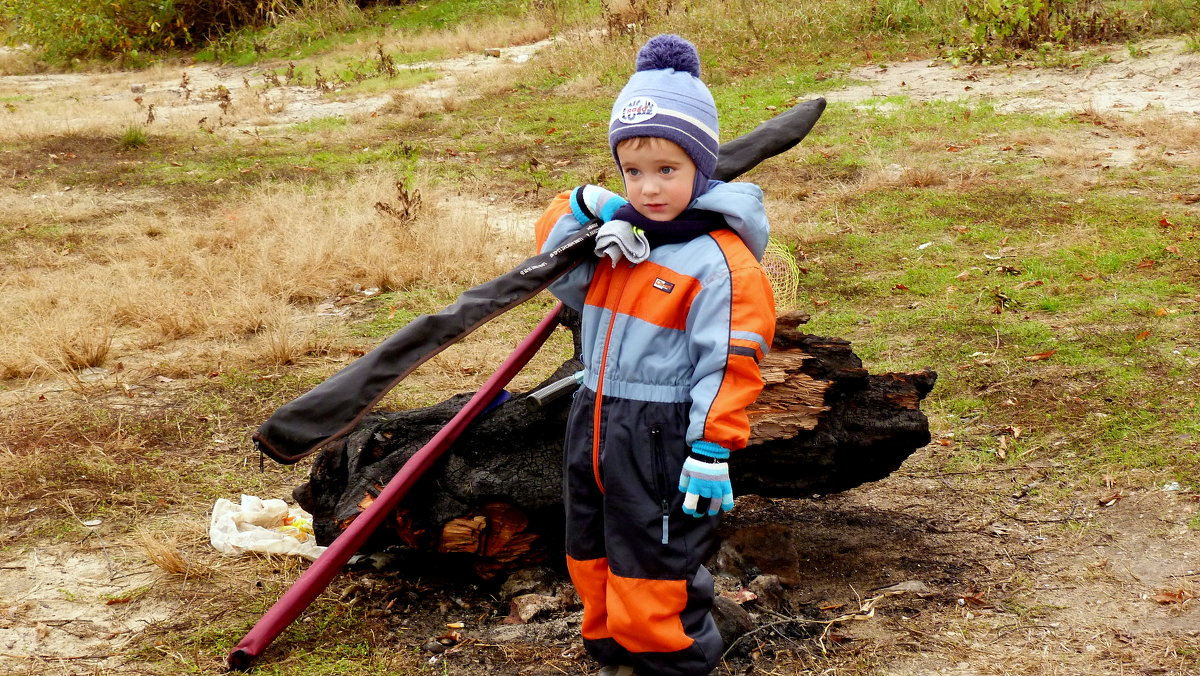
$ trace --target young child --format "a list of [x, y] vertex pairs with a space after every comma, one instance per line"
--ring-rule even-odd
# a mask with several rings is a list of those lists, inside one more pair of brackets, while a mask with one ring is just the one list
[[564, 464], [567, 567], [584, 605], [582, 633], [588, 652], [603, 665], [600, 675], [693, 676], [708, 674], [717, 666], [723, 645], [712, 615], [713, 576], [701, 564], [711, 553], [717, 513], [734, 507], [726, 459], [748, 442], [749, 426], [745, 410], [763, 388], [758, 365], [773, 337], [775, 314], [770, 284], [759, 262], [767, 242], [768, 228], [760, 189], [752, 184], [711, 181], [719, 147], [717, 113], [713, 98], [700, 78], [699, 58], [693, 45], [675, 35], [660, 35], [648, 41], [638, 53], [637, 70], [615, 101], [608, 138], [622, 176], [628, 200], [597, 186], [584, 186], [557, 196], [536, 226], [540, 250], [551, 250], [596, 217], [604, 222], [597, 239], [597, 260], [582, 264], [550, 287], [561, 300], [582, 313], [583, 376], [569, 416]]

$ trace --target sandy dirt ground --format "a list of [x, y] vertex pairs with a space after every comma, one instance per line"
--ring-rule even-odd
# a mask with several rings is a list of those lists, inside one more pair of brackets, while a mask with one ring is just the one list
[[[1195, 486], [1164, 486], [1150, 490], [1082, 489], [1055, 508], [1024, 508], [1028, 495], [1054, 467], [1025, 466], [964, 487], [962, 477], [926, 469], [950, 449], [933, 443], [890, 478], [840, 495], [802, 501], [743, 500], [734, 518], [746, 524], [781, 520], [794, 525], [770, 535], [787, 554], [785, 563], [758, 561], [748, 552], [735, 565], [747, 572], [771, 572], [796, 579], [786, 603], [851, 616], [843, 622], [818, 625], [821, 640], [778, 637], [767, 631], [745, 642], [760, 647], [756, 658], [780, 660], [783, 652], [812, 655], [817, 644], [837, 653], [854, 645], [855, 657], [829, 673], [948, 674], [1194, 674], [1200, 634], [1200, 567], [1200, 533], [1187, 525], [1200, 509]], [[0, 673], [99, 673], [138, 670], [122, 651], [140, 632], [178, 612], [182, 603], [144, 594], [162, 574], [135, 543], [107, 531], [104, 522], [85, 522], [85, 537], [71, 541], [54, 540], [0, 562]], [[1179, 40], [1143, 44], [1138, 57], [1114, 48], [1111, 60], [1082, 68], [1044, 69], [1022, 66], [956, 67], [934, 62], [897, 63], [855, 70], [849, 76], [864, 83], [821, 94], [833, 105], [882, 105], [877, 97], [906, 96], [914, 99], [987, 98], [1002, 112], [1093, 112], [1136, 116], [1148, 111], [1193, 120], [1200, 116], [1200, 55], [1185, 53]], [[105, 83], [112, 91], [94, 96], [129, 98], [129, 85], [139, 85], [163, 116], [194, 118], [217, 111], [213, 99], [181, 93], [179, 72], [148, 82], [139, 74], [13, 76], [0, 78], [0, 93], [49, 91]], [[514, 641], [541, 641], [563, 659], [513, 664], [504, 653], [478, 648], [489, 673], [585, 673], [573, 639], [577, 614], [507, 634]], [[372, 113], [387, 104], [387, 97], [343, 98], [322, 96], [304, 88], [281, 88], [277, 113], [254, 124], [265, 127], [330, 116]], [[542, 44], [504, 50], [500, 57], [478, 55], [420, 66], [444, 74], [412, 95], [435, 98], [457, 94], [457, 78], [535, 57]], [[192, 92], [241, 88], [252, 71], [208, 66], [186, 68]], [[504, 230], [530, 216], [492, 211], [485, 206], [480, 213]], [[731, 656], [728, 673], [743, 673], [757, 662], [753, 652]], [[1104, 140], [1117, 157], [1133, 138]], [[482, 646], [490, 635], [481, 628], [474, 628]]]

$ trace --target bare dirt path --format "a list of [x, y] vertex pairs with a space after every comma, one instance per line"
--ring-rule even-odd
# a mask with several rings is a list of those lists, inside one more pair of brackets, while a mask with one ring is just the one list
[[859, 68], [852, 71], [849, 77], [868, 82], [826, 94], [830, 102], [854, 102], [873, 97], [904, 96], [923, 101], [961, 98], [990, 98], [999, 111], [1065, 113], [1086, 111], [1132, 113], [1157, 110], [1187, 116], [1200, 116], [1200, 53], [1187, 53], [1181, 40], [1157, 40], [1137, 45], [1135, 54], [1122, 47], [1103, 48], [1104, 55], [1059, 68], [1043, 68], [1033, 64], [953, 67], [945, 62], [927, 60]]

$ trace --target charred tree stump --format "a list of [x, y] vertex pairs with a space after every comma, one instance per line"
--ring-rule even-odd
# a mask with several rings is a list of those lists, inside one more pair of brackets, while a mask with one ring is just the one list
[[[771, 497], [801, 497], [838, 492], [888, 476], [911, 454], [931, 441], [926, 418], [918, 405], [931, 390], [938, 376], [928, 369], [913, 373], [868, 374], [846, 340], [808, 335], [793, 328], [808, 317], [796, 314], [779, 318], [773, 349], [760, 366], [766, 387], [748, 412], [752, 426], [749, 447], [737, 452], [731, 467], [736, 492]], [[571, 397], [563, 396], [537, 405], [527, 392], [502, 402], [475, 422], [440, 463], [414, 488], [387, 527], [376, 532], [363, 551], [374, 551], [398, 544], [423, 552], [470, 554], [477, 573], [485, 577], [536, 563], [562, 551], [561, 462], [564, 430]], [[323, 449], [314, 460], [309, 481], [294, 490], [296, 501], [313, 515], [318, 541], [326, 545], [367, 506], [402, 465], [462, 407], [470, 395], [462, 393], [432, 407], [371, 416], [345, 439]], [[564, 363], [543, 385], [558, 381], [582, 367], [577, 358]], [[577, 315], [566, 321], [574, 332]]]

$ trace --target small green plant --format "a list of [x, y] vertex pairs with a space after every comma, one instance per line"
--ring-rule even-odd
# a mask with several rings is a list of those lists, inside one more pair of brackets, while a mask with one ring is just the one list
[[1199, 32], [1185, 36], [1185, 50], [1192, 53], [1200, 53], [1200, 32]]
[[136, 125], [129, 125], [122, 134], [119, 140], [119, 145], [122, 150], [132, 150], [146, 146], [149, 142], [149, 138], [143, 127]]
[[964, 3], [962, 23], [969, 33], [965, 40], [950, 47], [947, 52], [951, 59], [983, 64], [1010, 59], [1026, 50], [1037, 48], [1045, 50], [1047, 44], [1069, 46], [1083, 42], [1099, 42], [1129, 35], [1134, 25], [1121, 9], [1111, 9], [1098, 0], [988, 0]]

